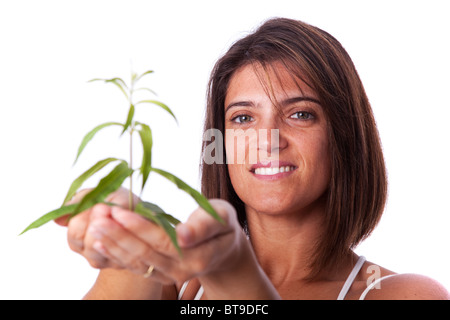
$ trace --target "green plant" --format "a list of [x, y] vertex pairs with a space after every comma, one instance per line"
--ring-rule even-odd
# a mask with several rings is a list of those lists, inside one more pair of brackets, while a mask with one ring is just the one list
[[[129, 163], [125, 160], [116, 158], [107, 158], [99, 161], [73, 181], [60, 208], [47, 213], [30, 224], [21, 234], [33, 228], [37, 228], [50, 221], [69, 214], [70, 218], [86, 210], [99, 203], [113, 204], [105, 201], [108, 195], [119, 189], [126, 179], [129, 178], [129, 209], [134, 211], [160, 226], [167, 232], [176, 248], [180, 250], [176, 238], [174, 226], [180, 221], [168, 214], [157, 205], [149, 202], [141, 201], [134, 208], [132, 199], [133, 191], [133, 175], [138, 172], [142, 176], [141, 193], [147, 183], [150, 172], [155, 172], [172, 182], [180, 189], [186, 192], [207, 212], [219, 221], [223, 222], [205, 197], [199, 192], [172, 174], [164, 170], [152, 167], [152, 149], [153, 141], [152, 132], [148, 124], [134, 120], [135, 109], [138, 105], [147, 104], [157, 105], [165, 110], [177, 121], [175, 116], [168, 106], [158, 100], [142, 100], [135, 103], [132, 95], [137, 91], [145, 91], [155, 94], [151, 89], [144, 87], [136, 88], [137, 82], [154, 71], [150, 70], [140, 74], [132, 73], [130, 85], [120, 78], [102, 79], [93, 79], [88, 82], [101, 81], [114, 84], [126, 97], [129, 107], [125, 123], [113, 122], [104, 123], [97, 126], [85, 135], [78, 149], [74, 164], [76, 163], [86, 146], [99, 131], [107, 127], [114, 126], [122, 127], [122, 137], [125, 133], [129, 133]], [[96, 187], [89, 191], [78, 204], [67, 204], [81, 187], [85, 181], [107, 165], [114, 162], [118, 163], [107, 175], [100, 180]], [[139, 135], [143, 150], [140, 169], [132, 169], [133, 157], [133, 135], [137, 131]]]

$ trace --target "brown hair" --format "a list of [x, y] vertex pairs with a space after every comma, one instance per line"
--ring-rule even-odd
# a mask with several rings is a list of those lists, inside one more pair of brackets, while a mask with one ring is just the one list
[[[343, 47], [333, 36], [318, 28], [299, 21], [282, 18], [276, 18], [267, 21], [254, 32], [234, 43], [225, 55], [218, 60], [212, 72], [208, 88], [206, 116], [204, 130], [215, 128], [224, 132], [224, 103], [230, 78], [236, 70], [246, 65], [258, 63], [266, 68], [275, 62], [282, 62], [292, 75], [308, 84], [317, 94], [328, 121], [329, 142], [331, 159], [331, 180], [329, 185], [324, 230], [324, 235], [317, 244], [311, 265], [311, 277], [315, 276], [324, 268], [333, 264], [338, 264], [342, 257], [373, 231], [383, 212], [387, 195], [387, 181], [385, 165], [379, 137], [372, 111], [363, 86], [351, 59]], [[202, 192], [209, 198], [219, 198], [227, 200], [236, 208], [239, 221], [244, 229], [247, 228], [245, 206], [235, 192], [230, 180], [226, 164], [216, 164], [207, 165], [202, 162], [201, 169]], [[207, 143], [203, 142], [203, 152]]]

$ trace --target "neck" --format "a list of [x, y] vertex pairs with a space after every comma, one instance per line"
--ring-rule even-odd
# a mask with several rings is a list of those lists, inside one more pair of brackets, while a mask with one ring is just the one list
[[323, 233], [323, 220], [325, 209], [325, 205], [319, 205], [314, 208], [293, 213], [281, 214], [267, 214], [254, 210], [251, 208], [247, 208], [247, 218], [250, 237], [254, 250], [260, 264], [275, 286], [292, 281], [308, 281], [311, 269], [310, 265], [315, 248], [316, 243]]
[[318, 231], [303, 225], [299, 228], [291, 224], [278, 221], [276, 225], [273, 223], [268, 223], [268, 220], [278, 220], [265, 217], [261, 219], [249, 219], [248, 223], [249, 227], [250, 239], [260, 264], [266, 273], [273, 282], [283, 282], [289, 279], [294, 279], [298, 280], [307, 278], [310, 271], [310, 264], [314, 244], [318, 236]]

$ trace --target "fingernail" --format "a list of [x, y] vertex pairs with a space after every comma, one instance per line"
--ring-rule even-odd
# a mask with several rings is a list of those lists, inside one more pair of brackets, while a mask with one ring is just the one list
[[180, 244], [180, 245], [185, 246], [189, 245], [192, 240], [192, 233], [189, 227], [183, 224], [179, 224], [176, 228], [176, 230]]
[[114, 205], [111, 209], [111, 214], [112, 216], [115, 220], [120, 221], [125, 220], [123, 219], [124, 213], [123, 215], [124, 210], [122, 208], [115, 206]]
[[103, 234], [98, 228], [94, 226], [90, 226], [88, 232], [90, 234], [96, 239], [101, 239], [103, 238]]
[[102, 243], [100, 241], [96, 241], [95, 243], [94, 241], [93, 247], [95, 250], [102, 254], [106, 254], [106, 250]]

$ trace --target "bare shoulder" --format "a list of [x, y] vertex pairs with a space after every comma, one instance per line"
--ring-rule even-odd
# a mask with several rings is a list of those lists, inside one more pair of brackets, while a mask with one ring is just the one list
[[397, 274], [382, 280], [378, 288], [370, 290], [364, 300], [450, 300], [450, 293], [444, 286], [434, 279], [422, 275], [414, 274]]

